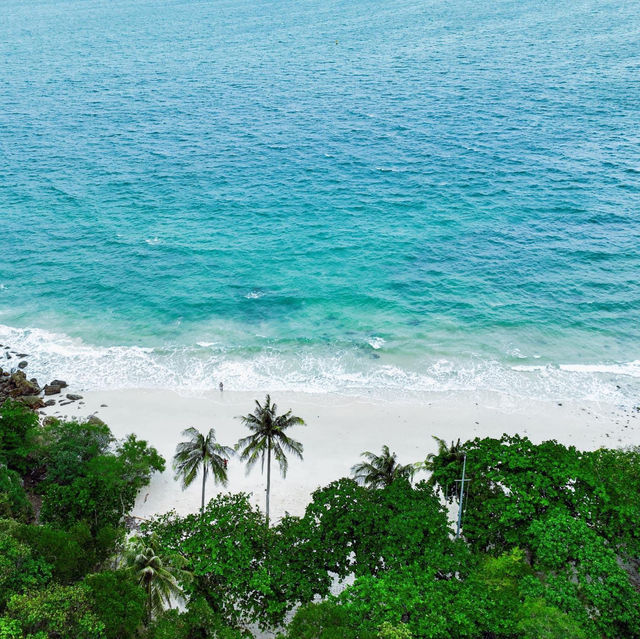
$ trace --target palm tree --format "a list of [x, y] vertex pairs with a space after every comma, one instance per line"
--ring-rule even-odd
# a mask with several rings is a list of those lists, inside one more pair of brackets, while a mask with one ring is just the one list
[[121, 563], [125, 570], [129, 571], [146, 593], [146, 623], [148, 624], [154, 616], [162, 612], [165, 606], [171, 607], [171, 600], [180, 598], [183, 594], [180, 582], [185, 582], [191, 577], [190, 573], [182, 569], [185, 559], [179, 555], [168, 556], [163, 560], [158, 553], [158, 545], [154, 537], [147, 538], [133, 537], [128, 542], [121, 559]]
[[361, 462], [353, 466], [351, 470], [355, 480], [359, 483], [374, 488], [383, 488], [390, 485], [393, 481], [399, 478], [404, 478], [410, 481], [413, 476], [415, 469], [413, 465], [401, 465], [396, 462], [396, 453], [390, 453], [388, 445], [384, 445], [380, 456], [368, 451], [360, 454], [366, 461]]
[[205, 484], [210, 470], [215, 480], [224, 486], [228, 484], [227, 473], [227, 458], [234, 454], [234, 450], [228, 446], [224, 446], [216, 442], [215, 431], [212, 427], [206, 437], [195, 428], [191, 427], [183, 431], [182, 435], [189, 439], [177, 445], [173, 463], [176, 474], [176, 479], [181, 478], [183, 490], [192, 484], [202, 467], [202, 491], [201, 512], [205, 508]]
[[[445, 440], [436, 436], [432, 436], [438, 445], [438, 449], [437, 453], [429, 453], [421, 466], [425, 471], [432, 473], [427, 483], [432, 486], [445, 484], [440, 486], [443, 491], [444, 496], [448, 499], [453, 495], [457, 496], [458, 488], [454, 480], [449, 481], [448, 477], [452, 472], [457, 478], [459, 467], [462, 465], [465, 454], [464, 448], [459, 438], [455, 444], [452, 440], [450, 447]], [[453, 482], [454, 489], [451, 495], [449, 493], [449, 485]]]
[[271, 460], [272, 452], [275, 459], [279, 464], [282, 475], [285, 478], [288, 467], [288, 462], [285, 452], [291, 453], [302, 459], [303, 445], [287, 436], [284, 431], [295, 425], [304, 425], [303, 419], [293, 415], [291, 410], [281, 415], [277, 415], [277, 405], [271, 402], [271, 396], [267, 394], [263, 405], [256, 399], [254, 412], [240, 418], [244, 425], [248, 427], [252, 434], [239, 440], [236, 446], [236, 450], [241, 450], [240, 460], [247, 462], [247, 473], [260, 458], [264, 473], [265, 455], [267, 463], [266, 514], [266, 522], [269, 526], [269, 512]]

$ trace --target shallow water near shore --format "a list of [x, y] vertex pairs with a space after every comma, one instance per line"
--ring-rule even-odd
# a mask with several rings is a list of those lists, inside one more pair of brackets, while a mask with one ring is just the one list
[[631, 405], [640, 394], [640, 86], [637, 81], [640, 19], [633, 6], [591, 1], [572, 4], [499, 2], [487, 7], [468, 2], [326, 2], [142, 2], [80, 0], [25, 3], [7, 0], [0, 51], [4, 64], [0, 109], [0, 215], [0, 342], [31, 355], [34, 371], [65, 377], [87, 389], [153, 387], [197, 391], [224, 383], [229, 389], [415, 393], [479, 389], [532, 397], [588, 399]]

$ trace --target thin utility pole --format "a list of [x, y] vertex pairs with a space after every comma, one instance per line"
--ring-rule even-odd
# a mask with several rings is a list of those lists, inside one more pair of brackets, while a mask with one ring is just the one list
[[465, 453], [463, 463], [462, 479], [455, 482], [461, 482], [461, 488], [459, 504], [458, 520], [457, 523], [456, 540], [460, 537], [461, 526], [462, 520], [463, 506], [464, 492], [465, 482], [470, 480], [466, 479], [466, 464], [467, 456]]

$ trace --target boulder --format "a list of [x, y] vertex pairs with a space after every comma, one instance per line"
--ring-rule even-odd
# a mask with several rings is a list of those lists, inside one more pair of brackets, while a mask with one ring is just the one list
[[28, 366], [28, 362], [24, 360], [18, 363], [18, 368], [20, 369], [24, 369]]
[[57, 386], [61, 388], [66, 388], [68, 385], [66, 381], [56, 379], [56, 380], [51, 381], [50, 385], [53, 386]]
[[61, 391], [61, 387], [57, 385], [49, 384], [51, 385], [45, 385], [44, 389], [44, 393], [46, 397], [47, 396], [55, 394], [59, 394]]
[[87, 423], [99, 426], [106, 426], [106, 423], [95, 415], [92, 415], [88, 417], [86, 421]]
[[49, 399], [44, 402], [44, 406], [47, 407], [52, 406], [56, 404], [56, 400], [54, 399]]
[[70, 394], [66, 394], [66, 398], [71, 401], [75, 401], [83, 399], [82, 395], [74, 394], [68, 393]]
[[6, 382], [6, 390], [8, 390], [8, 395], [15, 398], [27, 395], [37, 395], [40, 391], [37, 385], [27, 379], [23, 371], [21, 369], [10, 375], [8, 380]]
[[20, 397], [19, 401], [20, 401], [32, 410], [36, 410], [45, 406], [45, 404], [41, 397], [37, 395], [27, 395]]

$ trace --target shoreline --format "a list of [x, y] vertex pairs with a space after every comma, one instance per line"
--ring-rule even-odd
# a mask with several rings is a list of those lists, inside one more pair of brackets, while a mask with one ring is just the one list
[[[13, 352], [29, 353], [29, 372], [42, 379], [63, 378], [79, 392], [128, 389], [174, 389], [179, 393], [197, 397], [210, 392], [222, 379], [226, 389], [241, 392], [264, 392], [259, 389], [288, 393], [347, 395], [356, 398], [384, 398], [389, 400], [421, 401], [442, 395], [479, 392], [484, 395], [510, 395], [525, 400], [604, 402], [632, 408], [640, 395], [640, 360], [634, 352], [622, 362], [605, 357], [583, 360], [579, 357], [558, 357], [552, 361], [538, 359], [537, 355], [521, 356], [515, 352], [482, 356], [478, 353], [415, 353], [411, 359], [401, 358], [377, 343], [373, 346], [354, 343], [348, 348], [317, 349], [313, 345], [291, 350], [265, 347], [243, 353], [212, 342], [198, 342], [194, 344], [145, 346], [95, 345], [69, 335], [38, 328], [13, 328], [0, 322], [0, 346], [10, 344]], [[0, 365], [15, 366], [13, 361], [4, 363], [0, 356]]]
[[[360, 453], [368, 449], [377, 453], [384, 443], [397, 453], [400, 464], [422, 461], [428, 453], [436, 450], [435, 435], [447, 441], [480, 437], [499, 437], [504, 433], [525, 435], [535, 442], [551, 439], [582, 449], [594, 449], [601, 446], [624, 447], [640, 443], [640, 412], [601, 402], [561, 402], [542, 400], [526, 400], [502, 394], [460, 392], [434, 393], [418, 401], [401, 397], [367, 398], [328, 393], [324, 394], [275, 391], [271, 396], [282, 412], [291, 409], [307, 423], [292, 430], [290, 436], [304, 444], [304, 460], [289, 459], [289, 473], [284, 480], [277, 469], [272, 476], [271, 506], [274, 521], [286, 513], [301, 515], [314, 490], [350, 473], [351, 466], [358, 462]], [[51, 406], [42, 410], [42, 414], [81, 419], [94, 414], [107, 423], [117, 439], [132, 432], [158, 449], [167, 461], [167, 471], [153, 477], [149, 486], [139, 496], [132, 514], [142, 519], [174, 509], [181, 514], [198, 511], [200, 500], [200, 484], [196, 482], [184, 492], [172, 476], [171, 461], [182, 430], [193, 425], [203, 432], [214, 426], [219, 443], [232, 446], [246, 432], [237, 417], [252, 411], [255, 399], [264, 399], [264, 393], [218, 390], [187, 397], [170, 390], [127, 389], [84, 392], [82, 402]], [[243, 464], [233, 457], [229, 463], [229, 483], [227, 488], [207, 483], [207, 499], [224, 492], [248, 492], [254, 505], [264, 508], [265, 480], [258, 465], [247, 475]]]

